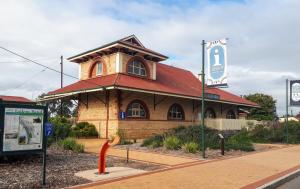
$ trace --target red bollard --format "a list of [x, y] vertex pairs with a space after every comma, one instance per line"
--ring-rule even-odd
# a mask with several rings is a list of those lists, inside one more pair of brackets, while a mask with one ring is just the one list
[[106, 158], [106, 153], [109, 147], [112, 146], [116, 145], [120, 142], [120, 138], [118, 135], [113, 139], [115, 140], [111, 143], [107, 142], [109, 141], [107, 139], [102, 146], [101, 146], [99, 154], [98, 165], [98, 174], [103, 174], [107, 173], [105, 171], [106, 165], [106, 161], [105, 156]]
[[105, 158], [106, 152], [109, 147], [108, 141], [105, 141], [105, 142], [102, 146], [100, 150], [98, 164], [98, 174], [105, 174], [106, 163]]

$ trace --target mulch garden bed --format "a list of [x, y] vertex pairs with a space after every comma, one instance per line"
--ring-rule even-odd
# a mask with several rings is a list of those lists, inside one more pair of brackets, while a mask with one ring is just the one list
[[[93, 154], [81, 153], [75, 153], [63, 150], [55, 146], [51, 146], [47, 151], [47, 175], [46, 179], [47, 185], [42, 187], [41, 183], [42, 173], [42, 155], [32, 155], [4, 158], [0, 159], [0, 188], [11, 189], [28, 188], [32, 189], [37, 188], [60, 188], [82, 184], [91, 182], [91, 181], [78, 177], [74, 176], [74, 173], [81, 171], [93, 169], [97, 169], [98, 156]], [[107, 167], [117, 166], [128, 167], [150, 171], [165, 168], [162, 166], [148, 163], [133, 161], [126, 163], [126, 160], [120, 158], [108, 156], [107, 161]]]
[[[134, 150], [138, 151], [155, 153], [160, 154], [176, 156], [182, 157], [193, 158], [202, 158], [202, 152], [200, 151], [194, 154], [192, 153], [187, 153], [183, 150], [182, 149], [176, 150], [169, 150], [163, 147], [153, 148], [146, 147], [142, 147], [140, 142], [136, 143], [135, 143], [127, 145], [118, 145], [113, 148], [125, 149], [129, 148], [129, 150]], [[204, 152], [206, 153], [206, 158], [209, 159], [224, 158], [230, 156], [238, 156], [245, 155], [250, 153], [252, 152], [248, 152], [237, 150], [233, 150], [225, 151], [225, 156], [221, 156], [221, 151], [218, 149], [208, 149]], [[283, 146], [284, 145], [279, 145], [259, 144], [254, 144], [255, 151], [251, 151], [254, 152], [260, 152], [279, 148]]]

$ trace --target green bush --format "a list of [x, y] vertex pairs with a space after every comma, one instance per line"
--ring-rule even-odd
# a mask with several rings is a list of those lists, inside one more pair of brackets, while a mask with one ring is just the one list
[[66, 139], [59, 141], [58, 144], [60, 146], [64, 149], [66, 150], [70, 150], [78, 153], [83, 153], [84, 151], [84, 145], [77, 143], [75, 139], [73, 138], [66, 138]]
[[[254, 142], [261, 143], [285, 143], [286, 141], [286, 128], [284, 123], [283, 123], [276, 127], [270, 127], [261, 125], [257, 126], [252, 130], [251, 130], [249, 134], [251, 138]], [[288, 142], [292, 144], [299, 144], [300, 142], [300, 123], [298, 122], [293, 121], [289, 121], [288, 124], [289, 141]]]
[[254, 142], [261, 143], [265, 143], [271, 140], [271, 134], [273, 133], [271, 133], [269, 128], [263, 126], [263, 125], [259, 125], [257, 126], [252, 130], [251, 130], [249, 134], [251, 138]]
[[199, 148], [199, 145], [197, 143], [193, 142], [189, 142], [189, 143], [184, 144], [182, 147], [186, 153], [196, 153]]
[[[288, 142], [291, 144], [299, 144], [300, 142], [300, 123], [295, 121], [289, 121], [288, 124], [288, 131], [289, 133], [288, 138]], [[284, 125], [282, 125], [282, 131], [280, 132], [285, 133]], [[282, 136], [287, 136], [283, 134]], [[284, 139], [285, 139], [285, 137], [281, 137]]]
[[[201, 147], [202, 135], [202, 128], [199, 126], [187, 126], [189, 127], [180, 126], [170, 131], [170, 135], [172, 136], [176, 136], [182, 143], [186, 143], [193, 142], [199, 144]], [[218, 135], [219, 131], [206, 127], [204, 127], [205, 139], [205, 145], [206, 149], [208, 147], [212, 149], [215, 149], [220, 148], [219, 139]]]
[[49, 147], [54, 143], [55, 143], [55, 138], [51, 137], [48, 137], [47, 140], [46, 146]]
[[163, 141], [153, 141], [149, 147], [152, 148], [156, 148], [164, 146], [163, 145]]
[[[54, 132], [52, 137], [57, 141], [58, 140], [64, 139], [69, 136], [71, 129], [71, 124], [67, 119], [67, 118], [59, 116], [56, 116], [49, 119], [49, 121], [53, 124], [54, 128]], [[51, 138], [49, 141], [53, 141]]]
[[245, 130], [243, 130], [238, 133], [230, 137], [226, 143], [225, 141], [225, 146], [227, 150], [231, 149], [235, 150], [248, 151], [254, 151], [254, 147], [248, 132]]
[[[163, 145], [168, 149], [179, 149], [181, 144], [188, 144], [190, 143], [197, 144], [198, 150], [201, 145], [202, 137], [201, 126], [191, 126], [187, 127], [181, 126], [171, 130], [167, 132], [163, 135], [156, 135], [148, 138], [143, 141], [142, 146], [145, 146], [153, 148], [159, 147]], [[225, 141], [226, 149], [232, 149], [239, 150], [250, 151], [254, 150], [250, 136], [246, 135], [247, 131], [243, 130], [244, 131], [236, 132], [238, 131], [222, 132], [226, 140]], [[220, 149], [220, 139], [218, 135], [220, 131], [204, 127], [205, 137], [205, 147], [212, 149]], [[186, 149], [183, 147], [184, 151]]]
[[166, 138], [163, 142], [164, 147], [165, 147], [170, 150], [177, 150], [181, 148], [181, 141], [175, 136], [170, 136]]
[[94, 125], [87, 122], [79, 122], [81, 123], [77, 123], [75, 127], [71, 130], [70, 136], [75, 137], [93, 137], [98, 136], [98, 133], [95, 126]]
[[141, 146], [152, 147], [152, 148], [161, 147], [163, 144], [164, 137], [161, 135], [156, 135], [154, 136], [153, 136], [143, 140], [143, 142]]
[[120, 142], [119, 145], [126, 145], [134, 143], [126, 139], [126, 136], [123, 130], [118, 129], [117, 134], [120, 138]]

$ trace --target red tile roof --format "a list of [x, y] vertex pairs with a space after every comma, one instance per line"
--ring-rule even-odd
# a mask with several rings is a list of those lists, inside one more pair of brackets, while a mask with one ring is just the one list
[[[162, 93], [184, 96], [190, 97], [197, 98], [201, 97], [202, 91], [201, 82], [189, 71], [182, 69], [159, 63], [157, 63], [157, 79], [155, 80], [146, 79], [125, 74], [115, 74], [99, 77], [94, 78], [86, 80], [82, 80], [58, 90], [53, 91], [48, 93], [48, 95], [51, 95], [72, 92], [110, 86], [120, 87]], [[217, 88], [207, 88], [206, 93], [216, 94], [220, 96], [220, 101], [223, 101], [251, 106], [257, 106], [257, 104], [225, 91]]]
[[11, 102], [22, 102], [31, 103], [34, 102], [26, 98], [17, 96], [8, 96], [0, 95], [0, 99], [4, 101]]

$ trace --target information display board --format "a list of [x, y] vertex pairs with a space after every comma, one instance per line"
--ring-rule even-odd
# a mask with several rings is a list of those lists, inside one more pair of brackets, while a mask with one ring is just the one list
[[0, 143], [1, 154], [18, 152], [35, 151], [42, 151], [44, 146], [43, 144], [44, 138], [44, 127], [46, 119], [45, 115], [46, 111], [45, 107], [41, 106], [33, 105], [11, 104], [0, 104], [1, 109], [0, 120], [1, 120], [0, 127], [0, 132], [2, 140]]
[[15, 108], [5, 108], [4, 121], [3, 144], [3, 151], [31, 150], [42, 149], [43, 125], [43, 118], [44, 114], [43, 110], [39, 109]]

